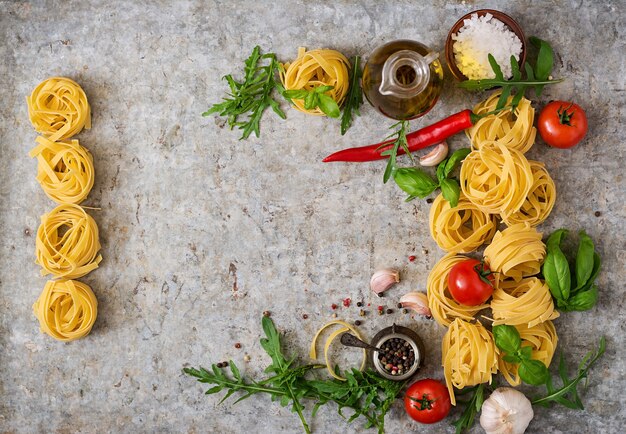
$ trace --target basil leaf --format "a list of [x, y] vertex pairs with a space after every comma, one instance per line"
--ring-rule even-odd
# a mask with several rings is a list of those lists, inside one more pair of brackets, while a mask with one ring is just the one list
[[520, 356], [523, 360], [524, 359], [530, 360], [532, 356], [532, 347], [530, 346], [525, 346], [521, 348], [520, 352]]
[[518, 356], [517, 355], [505, 354], [503, 357], [503, 358], [506, 362], [513, 363], [520, 363], [522, 359]]
[[445, 180], [447, 176], [445, 172], [446, 162], [447, 164], [448, 159], [445, 159], [437, 166], [436, 173], [437, 178], [440, 184], [443, 180]]
[[576, 289], [583, 287], [588, 282], [594, 268], [594, 245], [592, 240], [584, 231], [580, 231], [580, 240], [576, 260], [576, 283], [577, 281]]
[[443, 198], [449, 202], [451, 208], [457, 207], [460, 195], [460, 187], [459, 182], [453, 179], [444, 179], [440, 184], [441, 189]]
[[307, 91], [302, 89], [300, 90], [286, 90], [283, 92], [283, 96], [290, 99], [303, 99], [310, 93]]
[[525, 383], [533, 385], [538, 385], [545, 384], [548, 380], [549, 376], [549, 372], [546, 366], [541, 361], [537, 360], [522, 360], [522, 361], [518, 369], [518, 373], [520, 377]]
[[546, 243], [546, 247], [548, 251], [556, 247], [560, 249], [560, 245], [563, 239], [567, 233], [568, 231], [565, 229], [559, 229], [551, 234], [548, 239]]
[[596, 286], [592, 285], [590, 289], [582, 292], [580, 292], [568, 300], [566, 310], [575, 311], [583, 311], [588, 310], [592, 308], [596, 305], [598, 296], [598, 291]]
[[492, 331], [496, 346], [510, 355], [515, 355], [521, 347], [521, 341], [520, 334], [514, 326], [508, 325], [497, 325], [492, 328]]
[[331, 97], [327, 95], [323, 94], [319, 94], [318, 97], [319, 100], [318, 103], [319, 108], [329, 117], [334, 118], [338, 118], [340, 115], [340, 110], [338, 105], [335, 100]]
[[316, 94], [312, 92], [309, 93], [308, 92], [304, 99], [304, 108], [307, 110], [311, 110], [317, 107], [318, 99], [318, 94]]
[[445, 160], [445, 166], [444, 171], [445, 177], [448, 177], [455, 167], [468, 156], [472, 149], [467, 148], [463, 148], [454, 152], [449, 158]]
[[565, 256], [559, 248], [553, 249], [547, 253], [542, 270], [545, 280], [554, 298], [558, 300], [566, 300], [570, 297], [571, 279], [569, 265]]
[[395, 181], [400, 188], [408, 194], [415, 197], [424, 198], [432, 193], [439, 185], [426, 173], [416, 168], [399, 168], [392, 173]]
[[313, 91], [316, 93], [317, 93], [321, 94], [333, 89], [334, 87], [335, 86], [324, 85], [323, 86], [319, 86], [315, 87]]
[[536, 37], [531, 36], [529, 39], [532, 44], [539, 50], [535, 66], [535, 77], [539, 80], [547, 80], [550, 75], [552, 71], [553, 65], [553, 51], [551, 47], [547, 42], [540, 39]]

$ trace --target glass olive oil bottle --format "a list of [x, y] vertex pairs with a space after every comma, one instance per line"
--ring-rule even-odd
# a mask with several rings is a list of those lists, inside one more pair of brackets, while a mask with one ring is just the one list
[[398, 120], [408, 120], [417, 118], [424, 115], [435, 105], [441, 92], [443, 84], [443, 72], [438, 53], [430, 51], [426, 46], [418, 42], [409, 40], [396, 40], [378, 47], [371, 55], [363, 70], [362, 87], [367, 100], [380, 112], [385, 116]]

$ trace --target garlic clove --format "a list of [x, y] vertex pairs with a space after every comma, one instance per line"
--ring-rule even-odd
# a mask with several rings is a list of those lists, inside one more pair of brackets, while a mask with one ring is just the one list
[[426, 167], [434, 166], [438, 164], [445, 159], [448, 153], [448, 146], [445, 141], [438, 144], [432, 151], [425, 155], [421, 157], [419, 161], [422, 166], [428, 166]]
[[430, 318], [432, 314], [428, 304], [428, 300], [426, 294], [419, 292], [411, 292], [404, 295], [400, 298], [400, 302], [403, 307], [412, 309], [417, 313], [425, 316]]
[[384, 292], [394, 285], [400, 281], [399, 274], [398, 270], [390, 268], [386, 269], [382, 269], [375, 272], [372, 276], [370, 282], [370, 286], [373, 291], [380, 296]]
[[523, 434], [528, 426], [534, 415], [531, 403], [523, 393], [511, 388], [505, 387], [500, 387], [493, 392], [488, 399], [484, 401], [482, 408], [480, 419], [480, 423], [487, 434]]

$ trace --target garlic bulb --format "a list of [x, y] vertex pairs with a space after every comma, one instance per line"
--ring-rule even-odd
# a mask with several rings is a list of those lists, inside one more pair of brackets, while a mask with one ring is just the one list
[[524, 394], [512, 388], [502, 387], [495, 390], [488, 399], [484, 401], [480, 418], [480, 423], [487, 434], [523, 434], [528, 426], [534, 415], [531, 403]]
[[390, 269], [383, 269], [375, 272], [372, 276], [370, 282], [370, 286], [373, 291], [380, 296], [381, 296], [383, 292], [387, 290], [392, 286], [400, 281], [399, 274], [398, 270], [393, 269], [389, 268]]
[[403, 307], [412, 309], [419, 314], [428, 317], [432, 316], [431, 310], [429, 309], [428, 300], [426, 294], [419, 292], [411, 292], [404, 295], [400, 298], [400, 302]]

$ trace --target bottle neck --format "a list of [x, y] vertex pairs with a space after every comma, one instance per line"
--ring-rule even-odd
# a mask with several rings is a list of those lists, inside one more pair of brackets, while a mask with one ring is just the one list
[[379, 87], [379, 92], [383, 95], [394, 96], [400, 98], [412, 98], [425, 90], [430, 80], [430, 69], [429, 64], [438, 58], [438, 53], [432, 52], [425, 57], [414, 51], [408, 50], [399, 50], [391, 55], [384, 63], [382, 71], [382, 81]]

